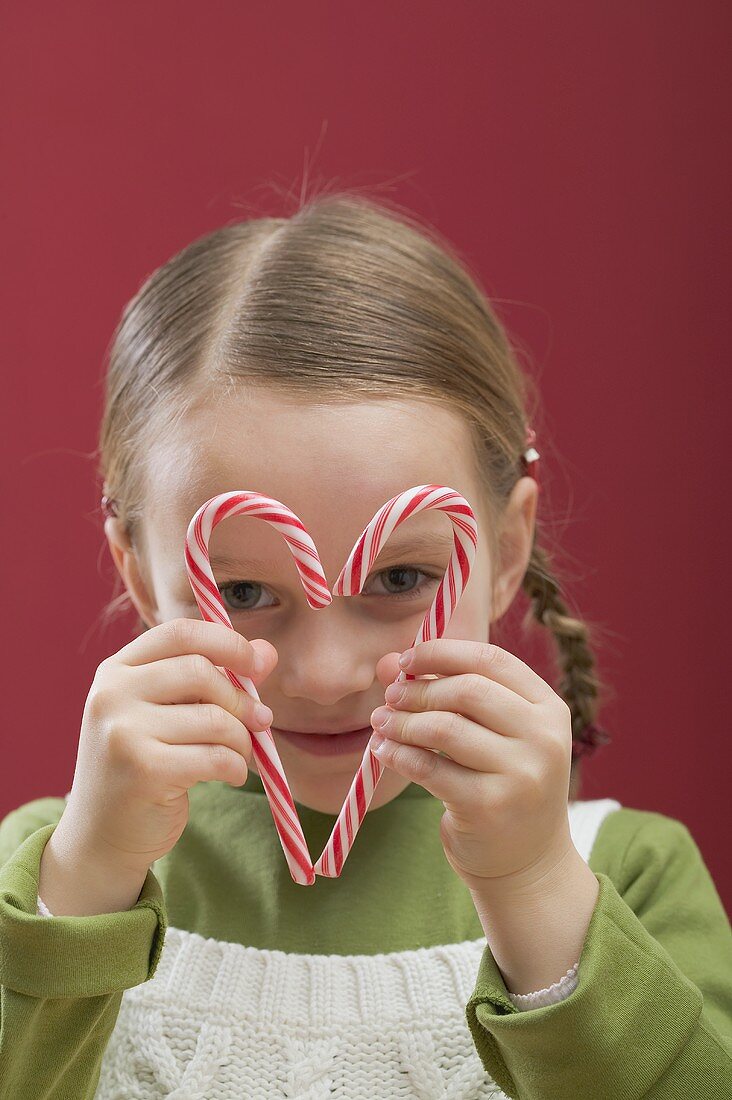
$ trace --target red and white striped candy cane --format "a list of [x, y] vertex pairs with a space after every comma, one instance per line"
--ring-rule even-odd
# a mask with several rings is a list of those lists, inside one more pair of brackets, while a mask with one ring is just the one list
[[[185, 562], [190, 582], [203, 619], [212, 622], [220, 622], [234, 629], [221, 597], [210, 565], [208, 546], [213, 529], [226, 518], [243, 515], [264, 519], [283, 536], [293, 556], [310, 607], [317, 610], [330, 604], [332, 599], [316, 547], [301, 521], [288, 507], [273, 498], [243, 490], [218, 494], [200, 507], [190, 521], [186, 537]], [[270, 728], [263, 731], [251, 731], [253, 753], [292, 878], [297, 884], [310, 885], [315, 881], [313, 865], [287, 779]], [[224, 672], [234, 685], [260, 701], [257, 689], [250, 679], [224, 668]]]
[[[357, 541], [333, 589], [335, 595], [356, 595], [360, 593], [378, 554], [396, 527], [411, 516], [428, 509], [437, 509], [445, 512], [453, 523], [454, 545], [449, 564], [433, 601], [412, 644], [442, 636], [468, 581], [477, 549], [477, 525], [474, 513], [465, 498], [449, 487], [437, 485], [420, 485], [407, 490], [388, 501], [376, 514]], [[383, 765], [367, 746], [363, 758], [331, 834], [315, 867], [315, 873], [325, 877], [339, 876], [382, 774]], [[402, 669], [394, 682], [417, 679]]]
[[[388, 501], [377, 513], [357, 541], [333, 589], [335, 594], [357, 595], [362, 589], [374, 560], [391, 533], [402, 521], [422, 510], [433, 508], [445, 511], [453, 523], [454, 547], [446, 573], [414, 643], [443, 635], [469, 577], [477, 546], [477, 526], [472, 509], [462, 496], [446, 486], [424, 485], [409, 489]], [[241, 490], [216, 495], [199, 508], [191, 520], [186, 537], [185, 562], [193, 592], [204, 620], [221, 622], [234, 629], [221, 598], [209, 561], [208, 546], [212, 531], [222, 520], [239, 514], [264, 519], [283, 535], [294, 559], [310, 607], [318, 611], [333, 601], [315, 545], [299, 518], [283, 503], [252, 491]], [[316, 873], [326, 877], [338, 877], [384, 768], [367, 748], [330, 837], [315, 867], [312, 862], [286, 776], [270, 731], [251, 731], [253, 753], [292, 878], [298, 884], [313, 885]], [[225, 675], [238, 687], [260, 701], [253, 681], [224, 668]], [[415, 679], [402, 670], [396, 680]]]

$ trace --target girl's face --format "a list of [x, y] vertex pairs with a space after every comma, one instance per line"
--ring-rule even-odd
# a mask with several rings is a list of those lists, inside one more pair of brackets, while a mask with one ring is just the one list
[[[415, 484], [445, 484], [465, 496], [478, 518], [478, 548], [470, 578], [444, 637], [488, 642], [490, 623], [507, 610], [525, 572], [531, 547], [537, 484], [527, 476], [518, 480], [504, 517], [506, 551], [497, 576], [499, 606], [491, 607], [491, 569], [481, 495], [472, 467], [467, 425], [456, 414], [426, 401], [372, 400], [346, 405], [307, 403], [262, 387], [238, 387], [230, 398], [191, 414], [176, 429], [175, 440], [157, 443], [149, 460], [155, 481], [148, 488], [139, 559], [129, 545], [115, 542], [113, 523], [106, 527], [115, 560], [136, 608], [149, 627], [177, 617], [201, 618], [186, 572], [183, 553], [188, 524], [201, 503], [222, 492], [250, 489], [284, 502], [301, 520], [315, 542], [331, 590], [354, 544], [377, 510], [389, 499]], [[316, 755], [293, 743], [277, 731], [348, 731], [370, 726], [370, 714], [384, 702], [384, 686], [398, 675], [395, 655], [412, 644], [448, 564], [453, 543], [452, 524], [444, 513], [427, 510], [399, 525], [374, 563], [361, 595], [334, 598], [326, 609], [310, 609], [289, 549], [280, 535], [265, 521], [239, 516], [217, 525], [209, 544], [211, 564], [233, 627], [248, 639], [264, 638], [275, 647], [279, 661], [258, 692], [274, 714], [273, 735], [295, 800], [320, 812], [338, 814], [366, 745], [344, 754]], [[372, 811], [390, 801], [409, 783], [387, 767], [371, 802]]]

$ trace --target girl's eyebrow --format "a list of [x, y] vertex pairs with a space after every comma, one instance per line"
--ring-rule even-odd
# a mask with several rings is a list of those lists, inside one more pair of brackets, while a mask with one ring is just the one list
[[[453, 549], [454, 539], [452, 531], [447, 530], [434, 534], [415, 533], [409, 535], [406, 531], [402, 542], [398, 544], [389, 542], [382, 549], [376, 561], [380, 564], [385, 560], [404, 558], [420, 552], [430, 552], [445, 553]], [[252, 568], [262, 572], [272, 567], [271, 559], [254, 558], [244, 551], [240, 557], [234, 558], [224, 554], [218, 554], [210, 557], [211, 567], [227, 570], [240, 570], [244, 568]]]

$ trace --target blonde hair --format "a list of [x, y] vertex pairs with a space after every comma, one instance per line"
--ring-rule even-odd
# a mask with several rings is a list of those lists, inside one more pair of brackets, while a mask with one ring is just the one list
[[[177, 421], [214, 393], [243, 381], [330, 403], [394, 397], [431, 401], [460, 413], [470, 428], [473, 461], [484, 496], [492, 558], [498, 560], [497, 520], [522, 470], [527, 424], [536, 425], [538, 402], [534, 385], [522, 371], [497, 314], [456, 250], [434, 230], [406, 211], [368, 197], [342, 190], [314, 195], [288, 217], [259, 217], [228, 224], [195, 240], [150, 275], [124, 309], [111, 342], [98, 454], [105, 495], [113, 499], [121, 526], [141, 548], [150, 444], [174, 432]], [[557, 690], [570, 707], [574, 740], [594, 721], [602, 685], [596, 673], [588, 623], [570, 612], [556, 577], [538, 513], [534, 543], [522, 586], [531, 604], [522, 626], [539, 622], [552, 636], [561, 677]], [[105, 617], [132, 606], [125, 590], [109, 603]], [[569, 798], [578, 797], [581, 760], [573, 759]]]

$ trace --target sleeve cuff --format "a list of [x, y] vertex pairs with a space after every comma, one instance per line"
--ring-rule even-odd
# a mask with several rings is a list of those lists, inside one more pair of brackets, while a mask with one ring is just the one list
[[[512, 1002], [499, 969], [487, 945], [483, 954], [475, 987], [466, 1009], [467, 1021], [477, 1049], [488, 1072], [508, 1095], [526, 1100], [557, 1100], [571, 1096], [592, 1096], [598, 1100], [622, 1095], [630, 1100], [643, 1097], [675, 1061], [697, 1027], [703, 1004], [703, 994], [679, 969], [664, 947], [652, 936], [619, 894], [609, 876], [596, 872], [600, 888], [580, 958], [581, 981], [565, 1001], [521, 1012]], [[636, 1059], [630, 1068], [628, 1058]]]
[[54, 916], [42, 900], [39, 895], [37, 899], [37, 914], [41, 916], [49, 917]]
[[167, 927], [167, 915], [162, 889], [152, 870], [148, 870], [138, 901], [130, 910], [90, 916], [58, 916], [50, 920], [37, 914], [39, 866], [44, 847], [56, 826], [52, 824], [42, 827], [27, 837], [0, 869], [0, 984], [17, 992], [39, 998], [96, 996], [137, 986], [153, 976], [159, 960]]
[[507, 995], [516, 1008], [523, 1011], [556, 1003], [567, 998], [575, 989], [578, 983], [578, 970], [579, 962], [576, 962], [559, 981], [544, 989], [524, 994], [516, 994], [509, 991]]

